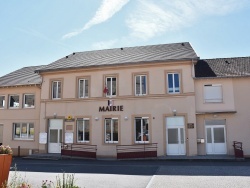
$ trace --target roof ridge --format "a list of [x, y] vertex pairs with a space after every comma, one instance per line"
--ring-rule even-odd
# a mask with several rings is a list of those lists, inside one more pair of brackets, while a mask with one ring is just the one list
[[114, 50], [118, 49], [116, 50], [123, 48], [123, 49], [126, 48], [134, 48], [147, 47], [160, 46], [167, 45], [171, 46], [169, 45], [180, 44], [191, 44], [188, 42], [177, 42], [175, 43], [169, 43], [165, 44], [167, 43], [153, 44], [149, 45], [133, 46], [126, 46], [113, 48], [99, 49], [95, 50], [91, 50], [83, 51], [73, 52], [70, 54], [68, 55], [73, 55], [73, 53], [79, 53], [90, 52], [105, 51], [110, 50]]

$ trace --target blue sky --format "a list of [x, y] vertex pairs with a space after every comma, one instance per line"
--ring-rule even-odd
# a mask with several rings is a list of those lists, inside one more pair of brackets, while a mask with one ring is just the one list
[[0, 4], [1, 9], [0, 14], [0, 77], [20, 68], [30, 66], [45, 65], [74, 52], [132, 46], [139, 46], [157, 44], [183, 42], [190, 42], [200, 58], [239, 57], [250, 56], [250, 0], [136, 0], [44, 0], [40, 1], [22, 0], [2, 0]]

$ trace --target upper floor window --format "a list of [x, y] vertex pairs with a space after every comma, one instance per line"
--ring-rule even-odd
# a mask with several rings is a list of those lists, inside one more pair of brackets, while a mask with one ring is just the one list
[[106, 77], [105, 85], [106, 87], [105, 86], [106, 92], [106, 96], [110, 97], [111, 96], [116, 96], [117, 94], [117, 78], [115, 77]]
[[169, 94], [180, 93], [180, 83], [179, 74], [177, 73], [167, 73], [167, 91]]
[[135, 120], [135, 142], [137, 143], [144, 142], [148, 142], [149, 140], [149, 118], [147, 117], [136, 117]]
[[62, 86], [61, 88], [62, 84], [61, 81], [52, 81], [52, 99], [60, 99], [61, 98]]
[[24, 108], [34, 108], [35, 106], [35, 95], [33, 94], [24, 94]]
[[89, 96], [89, 80], [87, 79], [79, 79], [79, 98], [88, 98]]
[[118, 143], [118, 119], [116, 118], [105, 118], [105, 143]]
[[82, 119], [77, 119], [77, 142], [89, 142], [90, 138], [90, 128], [89, 119], [87, 118], [80, 118]]
[[4, 108], [5, 106], [5, 96], [0, 96], [0, 108]]
[[145, 75], [136, 75], [135, 78], [135, 95], [146, 95], [147, 93], [147, 76]]
[[206, 84], [208, 85], [204, 85], [204, 100], [206, 103], [217, 102], [221, 102], [223, 101], [222, 92], [222, 85], [220, 84]]
[[34, 124], [32, 123], [14, 123], [13, 126], [13, 138], [15, 139], [30, 140], [34, 140]]
[[9, 98], [9, 107], [12, 108], [19, 108], [19, 95], [10, 95]]

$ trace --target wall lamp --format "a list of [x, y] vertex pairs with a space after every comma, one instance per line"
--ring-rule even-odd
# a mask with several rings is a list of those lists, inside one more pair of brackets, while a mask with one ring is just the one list
[[124, 120], [128, 120], [128, 117], [126, 116], [125, 115]]
[[54, 113], [53, 116], [55, 119], [57, 117], [57, 113]]
[[95, 117], [95, 120], [98, 121], [100, 119], [97, 117]]
[[173, 115], [176, 116], [177, 112], [177, 110], [175, 108], [173, 111]]

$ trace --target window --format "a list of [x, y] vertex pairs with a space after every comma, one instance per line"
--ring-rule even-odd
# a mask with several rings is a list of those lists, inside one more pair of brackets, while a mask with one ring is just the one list
[[81, 119], [77, 119], [77, 142], [89, 142], [90, 134], [90, 130], [89, 119], [83, 118]]
[[117, 92], [116, 87], [117, 89], [116, 80], [117, 80], [116, 77], [106, 77], [106, 83], [105, 81], [106, 89], [107, 89], [106, 96], [110, 97], [111, 96], [116, 96], [117, 94]]
[[180, 83], [179, 74], [177, 73], [168, 73], [167, 76], [167, 92], [171, 94], [180, 93]]
[[105, 143], [118, 143], [118, 119], [116, 118], [105, 118]]
[[89, 96], [89, 83], [88, 79], [79, 79], [79, 98], [88, 98]]
[[34, 108], [35, 106], [35, 95], [33, 94], [25, 94], [24, 97], [24, 108]]
[[53, 81], [52, 84], [52, 99], [60, 99], [61, 97], [61, 81]]
[[10, 95], [9, 98], [9, 107], [12, 108], [19, 108], [19, 95]]
[[222, 94], [222, 85], [220, 84], [211, 84], [207, 85], [204, 85], [204, 99], [205, 103], [211, 103], [215, 102], [213, 103], [221, 102], [223, 101]]
[[135, 95], [146, 95], [147, 93], [147, 81], [146, 77], [147, 79], [146, 75], [136, 75], [135, 78]]
[[29, 140], [34, 140], [34, 124], [32, 123], [14, 123], [13, 126], [13, 137], [14, 139]]
[[135, 120], [135, 142], [137, 143], [144, 142], [148, 142], [149, 140], [149, 118], [147, 117], [136, 117]]
[[5, 106], [5, 96], [0, 96], [0, 108], [4, 108]]

